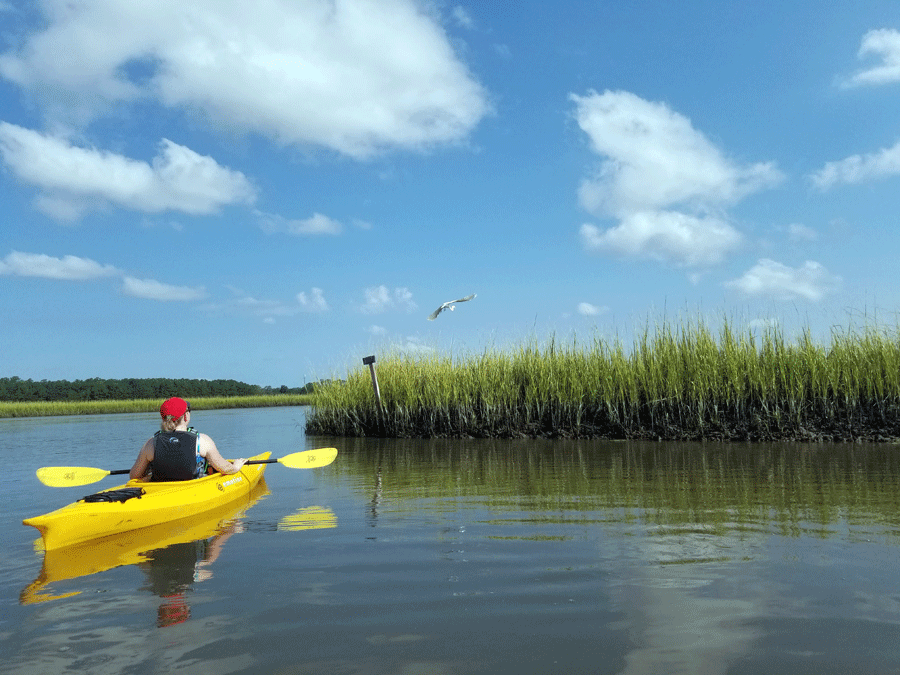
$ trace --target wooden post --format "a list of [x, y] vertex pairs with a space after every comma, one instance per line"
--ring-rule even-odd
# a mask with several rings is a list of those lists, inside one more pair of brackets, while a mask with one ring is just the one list
[[373, 388], [379, 408], [381, 407], [380, 389], [379, 388], [375, 367], [375, 355], [363, 357], [363, 364], [369, 366], [372, 380]]

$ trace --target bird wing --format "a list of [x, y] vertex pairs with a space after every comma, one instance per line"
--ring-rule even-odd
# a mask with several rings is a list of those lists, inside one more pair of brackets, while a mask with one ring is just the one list
[[472, 294], [463, 298], [442, 303], [440, 307], [434, 311], [431, 315], [428, 316], [428, 320], [433, 320], [445, 309], [455, 309], [451, 306], [455, 303], [468, 301], [476, 297], [476, 294]]

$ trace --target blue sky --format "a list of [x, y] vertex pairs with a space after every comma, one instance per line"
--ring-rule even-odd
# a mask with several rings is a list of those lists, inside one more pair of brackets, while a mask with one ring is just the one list
[[[433, 0], [270, 0], [262, 1], [0, 0], [0, 376], [46, 379], [153, 377], [229, 378], [276, 387], [343, 375], [369, 353], [478, 353], [538, 339], [628, 338], [635, 326], [700, 317], [714, 326], [723, 316], [749, 329], [775, 323], [788, 333], [806, 325], [825, 342], [833, 330], [869, 323], [896, 326], [900, 134], [900, 12], [895, 1], [774, 2], [546, 1], [456, 3]], [[427, 322], [437, 305], [473, 293], [476, 299]]]

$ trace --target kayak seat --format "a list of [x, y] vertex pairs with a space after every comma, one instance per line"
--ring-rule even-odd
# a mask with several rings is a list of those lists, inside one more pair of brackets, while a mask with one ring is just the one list
[[145, 492], [144, 488], [134, 487], [101, 492], [86, 496], [78, 501], [89, 502], [124, 502], [134, 498], [140, 498]]

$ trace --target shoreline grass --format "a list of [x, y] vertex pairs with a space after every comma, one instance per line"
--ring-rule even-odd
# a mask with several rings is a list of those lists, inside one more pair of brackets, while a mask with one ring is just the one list
[[[144, 399], [87, 401], [53, 401], [20, 402], [0, 401], [0, 418], [9, 418], [124, 413], [158, 412], [162, 399]], [[309, 405], [311, 394], [276, 394], [256, 396], [191, 398], [190, 402], [193, 410]]]
[[383, 405], [377, 406], [367, 366], [351, 372], [345, 382], [333, 382], [315, 391], [307, 419], [307, 433], [316, 435], [406, 437], [550, 437], [675, 440], [883, 440], [900, 438], [900, 332], [876, 327], [832, 333], [831, 344], [817, 344], [806, 329], [790, 343], [777, 328], [768, 328], [761, 334], [735, 328], [726, 320], [716, 334], [700, 321], [674, 326], [665, 323], [643, 330], [629, 350], [621, 342], [595, 338], [585, 345], [550, 341], [542, 346], [533, 341], [513, 349], [459, 357], [391, 355], [381, 359], [376, 368]]

